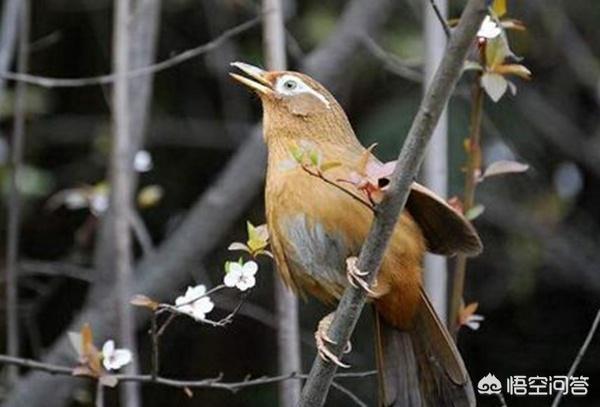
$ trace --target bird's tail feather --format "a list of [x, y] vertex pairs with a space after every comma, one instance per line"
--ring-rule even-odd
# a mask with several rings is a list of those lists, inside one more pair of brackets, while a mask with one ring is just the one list
[[380, 317], [376, 316], [376, 350], [379, 375], [380, 405], [387, 407], [435, 407], [440, 406], [469, 407], [475, 405], [475, 399], [471, 382], [461, 357], [446, 329], [439, 320], [425, 294], [422, 292], [422, 300], [416, 315], [414, 325], [409, 331], [402, 331], [390, 325]]

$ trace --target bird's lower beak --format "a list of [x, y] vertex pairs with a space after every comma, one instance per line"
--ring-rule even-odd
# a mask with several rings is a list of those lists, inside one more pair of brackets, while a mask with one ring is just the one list
[[248, 77], [233, 73], [229, 75], [239, 82], [260, 94], [266, 95], [273, 92], [271, 83], [266, 77], [267, 71], [252, 65], [241, 62], [234, 62], [229, 65], [237, 68], [247, 75]]

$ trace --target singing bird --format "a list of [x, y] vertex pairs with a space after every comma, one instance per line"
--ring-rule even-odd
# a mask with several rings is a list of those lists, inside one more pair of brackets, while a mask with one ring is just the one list
[[[422, 287], [422, 261], [425, 251], [447, 255], [462, 253], [473, 255], [482, 251], [481, 241], [471, 224], [458, 212], [424, 186], [413, 183], [406, 206], [397, 223], [375, 284], [368, 288], [354, 262], [372, 223], [374, 212], [336, 184], [335, 180], [349, 179], [366, 156], [374, 164], [381, 163], [358, 140], [343, 109], [329, 91], [315, 80], [302, 73], [287, 71], [269, 71], [241, 62], [233, 62], [233, 66], [242, 72], [230, 75], [255, 92], [262, 102], [264, 138], [268, 148], [268, 162], [265, 194], [267, 223], [277, 270], [286, 284], [297, 292], [314, 296], [328, 304], [339, 300], [347, 284], [359, 282], [367, 291], [376, 311], [376, 349], [382, 404], [386, 406], [470, 406], [475, 404], [471, 382], [459, 352], [445, 327], [439, 320]], [[337, 166], [327, 172], [330, 183], [312, 175], [299, 166], [289, 168], [290, 152], [301, 143], [309, 143], [322, 155], [322, 159], [337, 162]], [[327, 329], [332, 319], [330, 315], [321, 321], [315, 335], [319, 354], [330, 363], [344, 364], [327, 349]]]

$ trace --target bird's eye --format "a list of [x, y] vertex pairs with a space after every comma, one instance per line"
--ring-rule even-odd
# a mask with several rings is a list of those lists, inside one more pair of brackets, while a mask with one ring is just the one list
[[288, 80], [283, 83], [283, 87], [287, 90], [294, 90], [297, 86], [297, 82], [293, 80]]

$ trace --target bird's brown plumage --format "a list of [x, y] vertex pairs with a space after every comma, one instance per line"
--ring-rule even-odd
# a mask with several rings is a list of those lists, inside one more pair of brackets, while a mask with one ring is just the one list
[[[328, 303], [339, 299], [347, 282], [344, 273], [344, 258], [357, 255], [373, 221], [373, 212], [341, 190], [309, 174], [300, 167], [289, 169], [284, 164], [290, 160], [290, 151], [301, 143], [311, 143], [321, 154], [324, 161], [338, 161], [341, 165], [326, 172], [329, 179], [348, 179], [367, 152], [358, 141], [344, 112], [333, 96], [321, 85], [308, 76], [293, 72], [264, 72], [244, 64], [237, 64], [255, 83], [243, 77], [234, 76], [258, 93], [262, 100], [264, 134], [268, 149], [268, 164], [265, 196], [268, 225], [278, 271], [287, 285], [302, 293], [308, 293]], [[397, 349], [400, 357], [406, 352], [427, 355], [420, 363], [427, 363], [431, 355], [437, 358], [451, 381], [462, 387], [468, 382], [468, 377], [453, 343], [433, 312], [421, 287], [421, 263], [426, 250], [450, 255], [458, 252], [477, 253], [482, 248], [477, 234], [464, 217], [423, 186], [415, 183], [405, 211], [399, 218], [379, 273], [373, 301], [383, 324], [401, 332], [413, 332], [406, 345]], [[382, 338], [387, 350], [394, 349], [389, 335]], [[402, 375], [389, 373], [388, 387]], [[431, 392], [426, 388], [440, 385], [421, 383], [422, 392]], [[398, 345], [406, 339], [400, 334], [392, 340]], [[422, 377], [426, 369], [420, 368]]]

